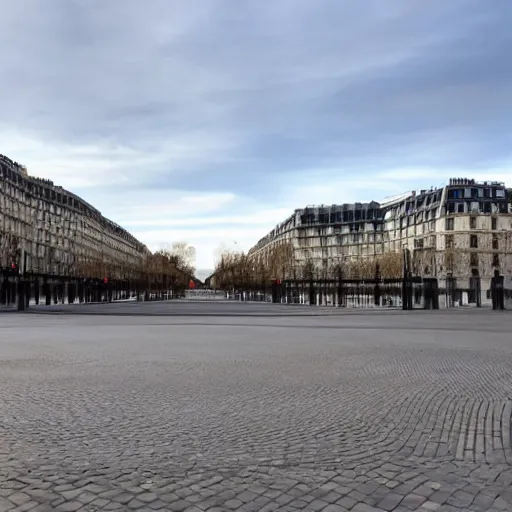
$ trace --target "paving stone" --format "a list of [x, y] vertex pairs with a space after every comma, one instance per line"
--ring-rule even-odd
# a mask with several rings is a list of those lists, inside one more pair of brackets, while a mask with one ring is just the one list
[[6, 512], [13, 509], [15, 506], [15, 504], [4, 498], [1, 498], [0, 496], [0, 512]]
[[308, 510], [312, 512], [317, 512], [323, 510], [328, 504], [328, 503], [322, 500], [319, 499], [315, 499], [309, 503], [308, 506]]
[[475, 498], [472, 504], [471, 503], [471, 508], [474, 510], [482, 510], [482, 511], [490, 509], [493, 503], [495, 498], [491, 496], [489, 496], [483, 493], [479, 493]]
[[303, 500], [296, 499], [289, 503], [289, 506], [294, 508], [295, 509], [302, 510], [307, 508], [308, 507], [308, 503], [305, 501], [301, 501]]
[[453, 493], [452, 495], [447, 501], [448, 504], [461, 508], [465, 508], [469, 506], [473, 501], [475, 499], [475, 495], [469, 493], [464, 491], [459, 490]]
[[175, 512], [182, 512], [191, 506], [190, 505], [189, 503], [183, 500], [179, 500], [173, 502], [168, 505], [170, 511]]
[[243, 506], [243, 502], [241, 500], [237, 499], [233, 499], [226, 501], [223, 506], [229, 509], [234, 510], [235, 510]]
[[16, 492], [13, 494], [9, 495], [9, 500], [14, 503], [14, 504], [19, 506], [31, 501], [31, 497], [29, 495], [22, 492]]
[[339, 505], [335, 504], [330, 504], [322, 511], [325, 512], [347, 512], [347, 509]]
[[382, 509], [373, 507], [366, 504], [359, 503], [353, 508], [351, 512], [383, 512], [383, 510]]
[[258, 512], [272, 512], [278, 509], [279, 507], [279, 505], [275, 503], [270, 503], [266, 505]]
[[[294, 307], [295, 316], [268, 316], [266, 311], [292, 311], [291, 307], [254, 304], [259, 315], [208, 317], [211, 324], [200, 325], [190, 316], [166, 316], [171, 308], [194, 308], [190, 303], [133, 305], [146, 315], [110, 315], [12, 315], [0, 333], [0, 403], [9, 404], [2, 418], [0, 457], [0, 512], [24, 512], [125, 510], [154, 511], [286, 510], [371, 512], [512, 510], [512, 449], [509, 445], [511, 401], [502, 376], [512, 374], [512, 348], [507, 317], [480, 311], [435, 312], [435, 325], [432, 315], [341, 311], [318, 317], [309, 313], [318, 309]], [[229, 303], [214, 308], [242, 308], [246, 315], [254, 305]], [[24, 332], [24, 343], [12, 344], [10, 331]]]
[[122, 504], [115, 502], [110, 502], [102, 509], [107, 510], [119, 510], [124, 509], [124, 506]]
[[404, 498], [404, 496], [391, 492], [383, 498], [378, 504], [378, 507], [382, 509], [387, 511], [391, 511], [395, 509], [398, 505]]
[[37, 506], [38, 506], [38, 502], [32, 501], [28, 502], [26, 502], [19, 506], [14, 509], [13, 508], [13, 512], [27, 512], [33, 509]]
[[344, 496], [346, 497], [341, 498], [336, 504], [341, 506], [349, 510], [357, 503], [355, 500], [348, 496]]
[[433, 501], [442, 504], [446, 503], [449, 498], [453, 494], [454, 490], [450, 491], [437, 491], [432, 494], [429, 498], [430, 501]]
[[83, 507], [83, 504], [77, 501], [69, 501], [60, 505], [56, 508], [57, 512], [74, 512], [78, 510]]
[[156, 494], [152, 493], [145, 492], [145, 493], [138, 494], [136, 499], [144, 503], [150, 503], [153, 501], [155, 501], [158, 497]]
[[422, 496], [415, 494], [410, 494], [406, 496], [405, 496], [401, 502], [400, 505], [404, 507], [409, 509], [414, 510], [420, 507], [426, 500], [426, 498]]
[[427, 501], [421, 505], [421, 510], [423, 510], [426, 512], [431, 512], [436, 511], [442, 506], [439, 504], [434, 502], [428, 501]]
[[426, 486], [427, 485], [421, 485], [414, 490], [414, 494], [416, 494], [424, 497], [427, 498], [432, 495], [435, 491], [431, 488]]
[[[136, 510], [141, 508], [146, 505], [145, 504], [137, 499], [135, 497], [126, 504], [127, 509]], [[101, 506], [105, 506], [108, 502], [103, 505]], [[188, 502], [186, 505], [189, 506]], [[94, 504], [96, 502], [93, 502], [93, 506]]]

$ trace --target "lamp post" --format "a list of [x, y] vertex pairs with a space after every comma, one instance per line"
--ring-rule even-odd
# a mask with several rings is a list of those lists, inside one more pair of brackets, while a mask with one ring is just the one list
[[406, 244], [403, 244], [403, 273], [402, 296], [402, 310], [408, 310], [412, 309], [412, 292], [410, 278], [410, 252]]

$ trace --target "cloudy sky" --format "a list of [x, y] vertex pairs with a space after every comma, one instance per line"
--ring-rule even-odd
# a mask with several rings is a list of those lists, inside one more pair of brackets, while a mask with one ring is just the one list
[[411, 189], [440, 185], [452, 176], [491, 178], [512, 182], [512, 2], [508, 0], [280, 0], [264, 2], [260, 0], [0, 0], [0, 152], [29, 167], [29, 173], [49, 178], [79, 194], [154, 249], [183, 239], [197, 247], [197, 267], [211, 268], [219, 246], [246, 249], [293, 211], [305, 205], [384, 198]]

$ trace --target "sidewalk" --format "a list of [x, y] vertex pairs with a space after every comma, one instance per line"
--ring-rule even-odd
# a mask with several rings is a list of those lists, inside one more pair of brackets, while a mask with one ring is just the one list
[[[37, 305], [33, 299], [30, 300], [29, 305], [27, 309], [42, 308], [46, 308], [68, 306], [76, 306], [93, 305], [115, 303], [136, 303], [145, 302], [142, 300], [138, 302], [136, 298], [112, 300], [111, 302], [102, 301], [100, 302], [83, 302], [81, 303], [77, 301], [73, 303], [64, 302], [62, 303], [60, 302], [56, 304], [52, 302], [48, 305], [45, 304], [44, 298]], [[17, 304], [11, 304], [7, 305], [0, 305], [0, 312], [17, 312], [18, 310]], [[158, 302], [156, 301], [150, 301], [153, 302]]]

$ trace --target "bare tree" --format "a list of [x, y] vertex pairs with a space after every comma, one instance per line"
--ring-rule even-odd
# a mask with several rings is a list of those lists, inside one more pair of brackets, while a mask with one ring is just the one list
[[375, 278], [378, 266], [381, 278], [398, 278], [402, 276], [403, 261], [401, 253], [387, 253], [379, 256], [343, 262], [339, 262], [322, 273], [316, 266], [313, 258], [307, 258], [302, 264], [298, 264], [294, 257], [294, 250], [290, 242], [285, 242], [274, 246], [256, 256], [247, 255], [242, 252], [225, 251], [217, 262], [213, 273], [215, 286], [220, 289], [247, 288], [255, 287], [262, 288], [275, 279], [285, 280], [289, 279], [309, 281], [317, 279], [364, 279], [371, 280]]
[[376, 263], [378, 263], [380, 272], [382, 278], [390, 278], [388, 279], [401, 278], [403, 275], [403, 255], [398, 252], [389, 252], [376, 257]]
[[344, 277], [348, 279], [352, 279], [371, 280], [375, 278], [378, 264], [379, 273], [381, 277], [390, 279], [402, 277], [403, 271], [403, 262], [402, 255], [397, 252], [390, 252], [378, 256], [366, 258], [355, 258], [346, 262], [344, 266]]
[[182, 241], [172, 243], [171, 250], [164, 249], [158, 252], [167, 256], [169, 260], [173, 263], [176, 268], [192, 277], [195, 273], [195, 264], [196, 252], [195, 248], [186, 242]]
[[302, 267], [300, 272], [302, 279], [306, 281], [310, 281], [314, 280], [317, 276], [317, 270], [313, 260], [311, 258], [307, 258]]

